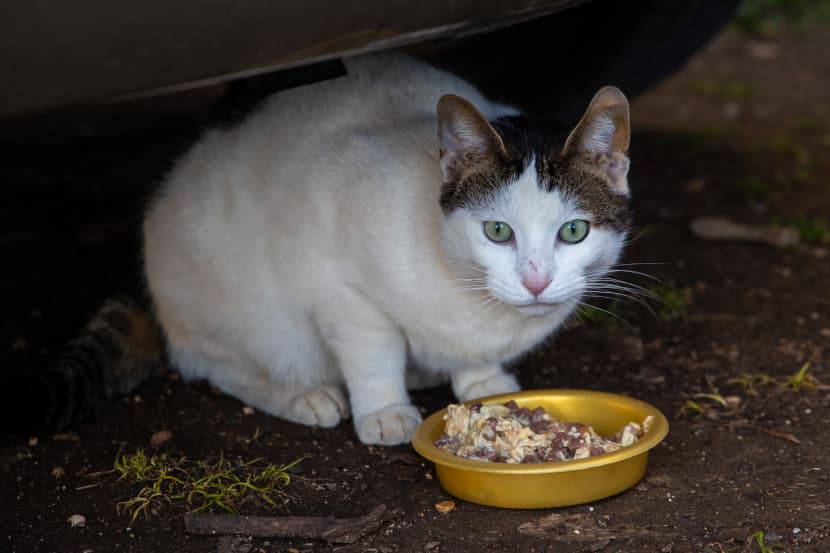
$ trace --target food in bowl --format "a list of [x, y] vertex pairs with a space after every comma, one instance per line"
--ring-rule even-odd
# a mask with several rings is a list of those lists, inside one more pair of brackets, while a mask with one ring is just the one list
[[519, 406], [514, 400], [501, 404], [449, 405], [445, 417], [445, 427], [441, 436], [434, 442], [437, 447], [449, 453], [466, 459], [486, 462], [520, 464], [564, 461], [582, 459], [615, 451], [637, 442], [650, 429], [654, 416], [647, 416], [642, 423], [630, 422], [624, 426], [611, 438], [602, 437], [591, 427], [580, 423], [559, 421], [553, 418], [541, 406], [534, 409]]

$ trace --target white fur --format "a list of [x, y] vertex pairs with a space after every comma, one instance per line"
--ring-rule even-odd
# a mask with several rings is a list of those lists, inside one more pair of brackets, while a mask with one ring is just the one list
[[[621, 238], [595, 228], [581, 245], [557, 244], [557, 228], [569, 218], [588, 218], [561, 196], [540, 191], [532, 165], [486, 214], [460, 210], [445, 218], [439, 206], [441, 179], [434, 110], [440, 95], [450, 92], [469, 99], [489, 120], [516, 110], [488, 101], [464, 81], [402, 56], [388, 55], [351, 59], [346, 77], [276, 94], [255, 114], [235, 129], [209, 132], [177, 165], [145, 218], [146, 273], [160, 321], [168, 338], [172, 363], [188, 378], [206, 378], [225, 391], [265, 411], [300, 423], [334, 426], [351, 411], [359, 438], [366, 443], [398, 444], [409, 439], [421, 415], [410, 403], [405, 384], [405, 368], [449, 375], [459, 399], [519, 389], [516, 380], [501, 369], [503, 363], [530, 349], [557, 328], [573, 309], [582, 271], [615, 262]], [[532, 258], [550, 271], [554, 281], [538, 299], [551, 305], [519, 306], [530, 301], [518, 280], [524, 258]], [[516, 247], [490, 243], [481, 230], [482, 221], [493, 218], [508, 222], [517, 233]], [[500, 301], [484, 299], [489, 290], [467, 290], [468, 278], [476, 278], [485, 270], [490, 293]]]

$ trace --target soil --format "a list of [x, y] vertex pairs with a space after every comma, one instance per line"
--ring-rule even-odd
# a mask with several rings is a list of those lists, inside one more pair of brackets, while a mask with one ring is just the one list
[[[356, 516], [384, 503], [394, 515], [378, 531], [336, 550], [347, 552], [576, 551], [761, 551], [752, 535], [763, 530], [766, 543], [797, 551], [830, 551], [830, 387], [830, 343], [830, 244], [806, 244], [784, 250], [761, 244], [703, 241], [689, 233], [689, 222], [696, 216], [718, 215], [753, 224], [830, 216], [830, 103], [825, 80], [830, 71], [830, 32], [815, 29], [787, 31], [762, 43], [729, 29], [694, 59], [686, 69], [633, 103], [632, 183], [638, 229], [624, 261], [660, 264], [634, 266], [673, 285], [667, 304], [653, 303], [657, 316], [638, 306], [611, 306], [629, 325], [605, 318], [566, 330], [513, 366], [525, 388], [578, 387], [623, 393], [652, 402], [670, 418], [671, 430], [665, 442], [652, 452], [647, 477], [629, 492], [593, 504], [547, 511], [506, 511], [463, 503], [443, 515], [434, 505], [451, 498], [439, 487], [430, 467], [408, 447], [363, 447], [349, 423], [332, 430], [301, 427], [258, 413], [244, 414], [242, 404], [207, 387], [164, 377], [150, 381], [131, 396], [108, 402], [97, 417], [57, 436], [7, 437], [0, 440], [0, 549], [12, 552], [93, 551], [213, 551], [218, 539], [183, 533], [184, 506], [159, 504], [154, 515], [131, 522], [115, 505], [137, 493], [137, 487], [108, 475], [89, 476], [111, 468], [118, 452], [145, 448], [200, 459], [218, 455], [286, 463], [306, 454], [285, 491], [293, 497], [279, 508], [280, 514]], [[3, 309], [0, 319], [0, 360], [5, 371], [44, 365], [112, 291], [140, 289], [138, 223], [143, 203], [177, 154], [191, 142], [203, 124], [197, 117], [118, 137], [7, 146], [0, 174], [7, 200], [0, 205]], [[324, 551], [336, 549], [316, 541], [255, 539], [239, 546], [250, 551]], [[428, 414], [453, 400], [448, 387], [413, 394], [415, 403]], [[780, 384], [808, 362], [815, 384], [795, 391]], [[766, 374], [780, 382], [747, 388], [731, 380], [745, 373]], [[171, 440], [153, 449], [149, 438], [161, 429], [172, 432]], [[70, 528], [67, 518], [82, 513], [87, 525]], [[267, 514], [269, 509], [244, 504], [243, 512]], [[709, 398], [695, 394], [719, 394], [728, 404]]]

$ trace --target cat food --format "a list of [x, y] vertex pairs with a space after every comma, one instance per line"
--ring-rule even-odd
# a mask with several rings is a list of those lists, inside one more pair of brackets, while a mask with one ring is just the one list
[[641, 423], [629, 422], [612, 438], [601, 437], [591, 427], [578, 423], [566, 423], [553, 419], [541, 406], [532, 410], [519, 406], [512, 400], [502, 405], [498, 404], [484, 405], [477, 403], [468, 408], [463, 405], [450, 405], [444, 418], [446, 422], [444, 432], [435, 443], [437, 447], [454, 455], [471, 460], [517, 464], [582, 459], [618, 450], [631, 445], [640, 439], [649, 430], [654, 418], [650, 415]]

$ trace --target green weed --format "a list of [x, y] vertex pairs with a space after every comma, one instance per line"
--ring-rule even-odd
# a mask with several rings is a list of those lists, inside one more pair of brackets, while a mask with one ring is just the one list
[[148, 517], [152, 511], [164, 503], [184, 503], [195, 512], [217, 508], [234, 514], [244, 501], [252, 500], [276, 508], [275, 498], [288, 496], [281, 489], [291, 482], [289, 470], [304, 459], [304, 457], [285, 465], [265, 464], [261, 458], [245, 461], [240, 460], [230, 461], [221, 456], [215, 461], [190, 461], [183, 457], [175, 459], [165, 454], [149, 456], [140, 449], [131, 454], [119, 454], [114, 463], [114, 472], [119, 475], [119, 480], [145, 484], [134, 497], [118, 503], [117, 511], [131, 514], [131, 522], [141, 516]]
[[830, 226], [827, 219], [816, 217], [795, 216], [793, 217], [773, 217], [772, 224], [776, 226], [787, 226], [795, 228], [799, 233], [802, 241], [809, 244], [818, 245], [826, 244], [830, 243]]
[[739, 181], [738, 185], [747, 201], [760, 202], [766, 202], [770, 196], [770, 187], [768, 183], [753, 176], [749, 176]]
[[739, 7], [735, 19], [735, 23], [738, 29], [753, 36], [767, 38], [778, 35], [785, 26], [804, 28], [813, 25], [825, 25], [830, 24], [830, 0], [744, 0]]
[[692, 86], [693, 91], [702, 96], [736, 100], [748, 98], [754, 96], [757, 91], [756, 86], [750, 82], [737, 79], [727, 79], [718, 80], [710, 79], [697, 80]]
[[786, 549], [781, 546], [775, 545], [768, 545], [766, 542], [765, 535], [764, 531], [758, 531], [750, 536], [750, 542], [754, 539], [759, 548], [759, 553], [776, 553], [779, 551], [786, 551]]
[[684, 404], [680, 409], [680, 415], [689, 415], [695, 418], [701, 418], [704, 413], [704, 409], [701, 404], [695, 401], [691, 400], [687, 400]]
[[659, 302], [657, 313], [658, 318], [663, 321], [671, 320], [682, 316], [691, 302], [692, 294], [691, 289], [687, 287], [679, 288], [662, 284], [654, 284], [648, 287], [655, 295]]
[[732, 378], [727, 381], [727, 384], [736, 384], [742, 387], [745, 392], [756, 397], [758, 395], [757, 388], [759, 386], [767, 386], [776, 383], [773, 377], [765, 373], [742, 373], [738, 377]]
[[815, 377], [809, 373], [811, 363], [808, 361], [795, 373], [786, 379], [782, 384], [782, 386], [794, 391], [799, 391], [803, 389], [810, 390], [815, 389], [817, 384]]

